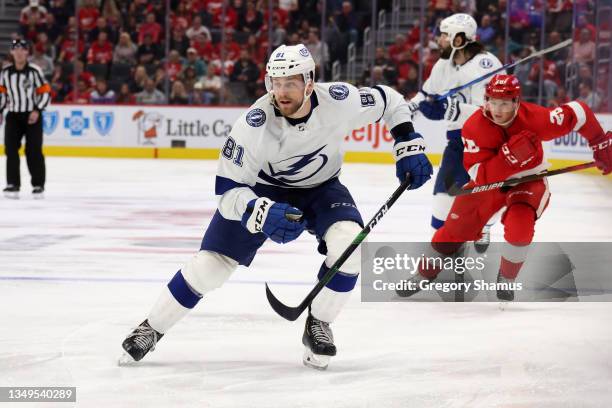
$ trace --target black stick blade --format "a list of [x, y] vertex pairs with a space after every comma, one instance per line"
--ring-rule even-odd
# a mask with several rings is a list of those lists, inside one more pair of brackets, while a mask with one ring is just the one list
[[272, 292], [269, 287], [267, 283], [265, 284], [266, 290], [266, 295], [269, 303], [273, 310], [279, 315], [289, 321], [294, 321], [300, 316], [307, 306], [302, 308], [301, 305], [295, 308], [287, 306], [278, 300]]

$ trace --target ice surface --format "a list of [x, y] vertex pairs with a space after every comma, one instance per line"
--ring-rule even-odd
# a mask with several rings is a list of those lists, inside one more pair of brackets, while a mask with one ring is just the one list
[[[215, 161], [192, 161], [60, 158], [49, 157], [46, 200], [34, 201], [25, 187], [19, 201], [0, 199], [0, 386], [77, 386], [77, 406], [106, 407], [490, 407], [608, 407], [612, 401], [612, 306], [608, 303], [520, 303], [501, 311], [496, 303], [462, 304], [412, 302], [396, 303], [361, 303], [356, 293], [333, 326], [339, 353], [325, 373], [301, 365], [303, 318], [291, 324], [277, 316], [266, 303], [263, 282], [268, 281], [279, 298], [295, 306], [311, 288], [322, 259], [311, 236], [304, 236], [289, 245], [265, 244], [250, 269], [240, 268], [225, 287], [207, 296], [196, 309], [167, 334], [152, 354], [135, 367], [117, 367], [121, 341], [131, 328], [143, 320], [162, 287], [199, 246], [202, 234], [215, 208], [214, 185]], [[612, 184], [602, 177], [569, 174], [551, 178], [552, 202], [537, 226], [536, 241], [612, 241]], [[422, 190], [406, 192], [369, 237], [374, 241], [428, 241], [432, 182]], [[393, 166], [348, 164], [340, 179], [350, 188], [365, 218], [369, 218], [396, 186]], [[501, 225], [494, 226], [493, 240], [501, 240]], [[22, 171], [24, 185], [29, 181], [24, 164]]]

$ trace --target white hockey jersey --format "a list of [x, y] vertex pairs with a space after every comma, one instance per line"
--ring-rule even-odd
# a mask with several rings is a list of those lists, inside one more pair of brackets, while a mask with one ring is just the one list
[[[449, 59], [439, 59], [434, 66], [430, 76], [423, 85], [422, 89], [429, 94], [443, 94], [451, 89], [465, 84], [502, 66], [501, 62], [492, 53], [487, 52], [478, 54], [462, 65], [457, 65]], [[459, 92], [457, 95], [462, 102], [476, 106], [480, 106], [484, 104], [484, 89], [489, 80], [484, 80]], [[426, 98], [420, 91], [411, 101], [418, 103]], [[456, 123], [448, 123], [448, 130], [454, 130], [459, 129], [460, 125]]]
[[257, 183], [289, 188], [304, 188], [313, 187], [339, 175], [344, 155], [344, 137], [354, 129], [382, 120], [392, 129], [399, 124], [410, 121], [411, 114], [407, 104], [401, 94], [386, 86], [359, 89], [347, 83], [316, 83], [311, 98], [312, 109], [307, 121], [293, 125], [273, 106], [269, 95], [265, 95], [254, 103], [236, 122], [221, 152], [215, 189], [219, 200], [219, 211], [225, 219], [240, 220], [249, 201], [257, 197], [250, 187]]

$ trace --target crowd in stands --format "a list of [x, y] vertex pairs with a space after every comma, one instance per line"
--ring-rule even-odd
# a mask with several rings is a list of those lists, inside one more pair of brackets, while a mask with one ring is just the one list
[[[415, 21], [413, 27], [408, 32], [397, 35], [393, 44], [387, 47], [380, 47], [375, 50], [375, 60], [372, 72], [365, 72], [361, 83], [383, 83], [394, 86], [410, 99], [419, 89], [418, 62], [423, 62], [423, 80], [427, 79], [433, 66], [440, 56], [434, 37], [440, 20], [452, 14], [460, 12], [473, 15], [478, 24], [478, 40], [504, 63], [521, 59], [540, 49], [555, 45], [566, 39], [573, 38], [572, 46], [546, 55], [542, 60], [534, 59], [527, 63], [519, 65], [513, 73], [518, 76], [523, 88], [523, 98], [532, 101], [538, 101], [538, 94], [542, 95], [540, 102], [548, 106], [556, 106], [575, 98], [581, 99], [596, 111], [606, 106], [603, 96], [610, 78], [609, 65], [595, 66], [597, 30], [593, 24], [595, 18], [591, 3], [584, 1], [578, 11], [575, 27], [571, 28], [574, 12], [572, 0], [510, 0], [510, 8], [506, 0], [480, 0], [472, 1], [430, 0], [424, 25], [425, 29], [424, 44], [420, 45], [420, 21]], [[609, 22], [601, 25], [599, 35], [609, 41], [612, 36], [612, 28]], [[546, 11], [546, 21], [542, 20], [544, 8]], [[543, 72], [540, 90], [540, 68]], [[542, 45], [542, 28], [544, 32], [544, 42]], [[508, 31], [508, 40], [506, 44], [506, 27]], [[596, 76], [597, 84], [593, 83]]]
[[[314, 57], [319, 77], [323, 73], [329, 80], [331, 61], [346, 61], [346, 47], [351, 41], [360, 45], [361, 33], [370, 21], [371, 4], [367, 1], [327, 0], [326, 25], [321, 33], [322, 2], [318, 0], [224, 0], [201, 0], [79, 0], [78, 9], [74, 0], [29, 0], [20, 15], [20, 32], [13, 34], [27, 39], [31, 44], [31, 61], [39, 65], [52, 85], [53, 101], [74, 103], [153, 104], [180, 104], [213, 105], [224, 103], [246, 104], [265, 93], [264, 79], [266, 58], [270, 50], [282, 44], [305, 43]], [[556, 105], [577, 96], [597, 110], [602, 104], [603, 96], [595, 91], [610, 76], [610, 72], [598, 72], [598, 84], [593, 83], [596, 32], [592, 11], [585, 7], [572, 29], [572, 0], [511, 0], [510, 15], [507, 19], [506, 0], [431, 0], [426, 10], [424, 42], [420, 42], [420, 21], [415, 21], [410, 29], [397, 35], [393, 44], [376, 48], [374, 66], [357, 80], [357, 85], [379, 83], [390, 85], [410, 99], [419, 89], [419, 63], [423, 64], [423, 79], [427, 78], [440, 54], [435, 41], [436, 28], [442, 18], [457, 12], [465, 12], [474, 16], [479, 25], [478, 39], [503, 62], [524, 57], [541, 48], [541, 26], [545, 29], [546, 47], [568, 38], [574, 38], [573, 50], [568, 47], [546, 57], [543, 62], [543, 79], [541, 88], [539, 79], [541, 66], [538, 60], [519, 66], [514, 73], [520, 78], [526, 99], [534, 99], [541, 91], [544, 105]], [[390, 1], [380, 0], [380, 7], [390, 8]], [[571, 70], [573, 81], [566, 81], [566, 70]], [[545, 25], [542, 19], [542, 7], [547, 9]], [[506, 45], [506, 21], [508, 26], [509, 39]]]

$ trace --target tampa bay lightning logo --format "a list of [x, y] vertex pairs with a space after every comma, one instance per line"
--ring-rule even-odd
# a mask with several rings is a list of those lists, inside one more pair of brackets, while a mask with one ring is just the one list
[[50, 134], [54, 132], [59, 122], [59, 111], [43, 111], [43, 118], [42, 122], [43, 128], [43, 132], [46, 134]]
[[479, 65], [484, 69], [489, 69], [493, 67], [493, 63], [491, 59], [487, 58], [484, 58], [480, 60]]
[[298, 155], [273, 163], [268, 163], [268, 174], [260, 171], [259, 176], [265, 180], [274, 184], [281, 185], [289, 185], [305, 181], [316, 175], [327, 163], [329, 159], [326, 154], [320, 153], [326, 146], [325, 145], [312, 152], [304, 155]]
[[258, 127], [264, 124], [266, 120], [266, 115], [264, 111], [261, 109], [257, 108], [248, 112], [246, 116], [246, 120], [249, 125], [253, 127]]
[[100, 135], [105, 136], [109, 133], [113, 126], [114, 120], [114, 112], [94, 112], [93, 118], [94, 126], [97, 131]]
[[338, 85], [333, 85], [329, 87], [329, 92], [332, 97], [333, 98], [337, 100], [343, 100], [347, 98], [349, 94], [349, 90], [347, 86], [342, 84], [336, 84]]
[[308, 49], [304, 47], [299, 50], [299, 53], [304, 57], [308, 57], [310, 55]]

